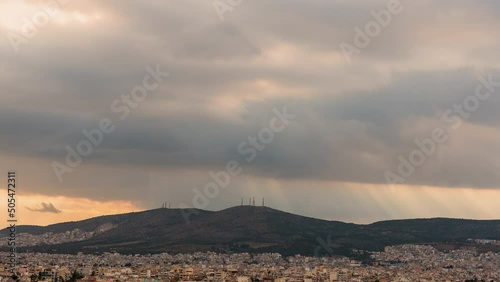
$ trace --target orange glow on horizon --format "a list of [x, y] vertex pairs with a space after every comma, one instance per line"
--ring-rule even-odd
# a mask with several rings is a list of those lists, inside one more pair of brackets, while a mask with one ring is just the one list
[[[48, 225], [56, 223], [71, 221], [76, 221], [104, 215], [118, 214], [138, 211], [142, 210], [132, 203], [128, 201], [100, 201], [84, 198], [77, 198], [62, 196], [32, 195], [19, 195], [18, 198], [20, 203], [18, 215], [18, 219], [19, 225]], [[33, 211], [41, 208], [41, 203], [52, 203], [56, 209], [60, 210], [61, 213]]]

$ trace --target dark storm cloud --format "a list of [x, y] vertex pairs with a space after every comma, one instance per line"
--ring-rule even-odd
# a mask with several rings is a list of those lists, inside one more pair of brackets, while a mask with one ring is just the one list
[[[193, 116], [188, 113], [165, 114], [160, 117], [132, 117], [122, 122], [118, 120], [116, 131], [104, 137], [104, 141], [86, 161], [113, 165], [129, 163], [141, 166], [154, 166], [194, 168], [201, 167], [216, 168], [231, 160], [243, 161], [247, 157], [238, 153], [237, 146], [251, 135], [255, 136], [268, 122], [273, 108], [281, 109], [286, 104], [288, 110], [299, 117], [263, 151], [259, 153], [257, 159], [245, 165], [248, 172], [267, 177], [316, 179], [376, 183], [384, 183], [383, 171], [397, 167], [397, 155], [408, 153], [415, 148], [414, 138], [426, 138], [429, 134], [424, 130], [405, 137], [400, 134], [407, 121], [415, 117], [434, 119], [439, 118], [441, 113], [474, 91], [477, 81], [472, 73], [464, 69], [451, 73], [413, 74], [403, 74], [391, 85], [369, 93], [361, 93], [333, 98], [326, 96], [312, 100], [293, 100], [285, 99], [249, 104], [248, 111], [238, 123], [204, 114]], [[67, 154], [64, 146], [69, 145], [75, 148], [77, 143], [86, 138], [80, 131], [95, 129], [99, 121], [95, 116], [46, 113], [21, 113], [12, 110], [3, 112], [0, 124], [1, 143], [4, 147], [13, 146], [18, 154], [34, 155], [62, 162]], [[486, 172], [480, 161], [454, 164], [443, 162], [443, 175], [456, 186], [494, 186], [499, 179], [494, 174], [487, 178], [478, 177]], [[490, 102], [469, 119], [473, 123], [498, 120], [498, 113], [495, 109], [500, 100], [492, 96]], [[424, 175], [410, 179], [413, 183], [432, 184], [440, 178], [441, 173], [435, 173], [430, 177]], [[472, 182], [462, 176], [477, 173]], [[432, 93], [444, 93], [437, 97]], [[455, 155], [460, 156], [462, 152], [456, 151]]]
[[[67, 10], [91, 16], [98, 12], [102, 13], [102, 22], [51, 24], [45, 27], [16, 56], [6, 42], [0, 43], [2, 93], [0, 97], [0, 152], [42, 160], [50, 170], [51, 161], [64, 162], [67, 145], [75, 147], [84, 137], [80, 131], [97, 128], [100, 118], [110, 117], [116, 124], [116, 131], [104, 137], [104, 141], [68, 178], [64, 185], [46, 181], [44, 190], [89, 196], [108, 185], [109, 190], [101, 193], [110, 197], [119, 189], [123, 197], [134, 198], [141, 181], [114, 170], [113, 178], [122, 178], [115, 182], [107, 182], [106, 175], [96, 171], [105, 166], [126, 166], [149, 169], [221, 169], [229, 159], [245, 163], [245, 172], [256, 177], [376, 183], [385, 183], [383, 171], [396, 169], [399, 155], [406, 155], [415, 148], [414, 139], [427, 137], [435, 126], [446, 126], [440, 118], [441, 113], [475, 92], [479, 74], [492, 74], [498, 81], [500, 62], [495, 52], [498, 43], [486, 39], [498, 37], [498, 20], [492, 13], [500, 8], [493, 1], [441, 1], [403, 2], [405, 9], [351, 64], [347, 64], [338, 46], [353, 39], [355, 26], [363, 27], [372, 17], [369, 11], [384, 9], [386, 1], [248, 1], [243, 2], [221, 23], [210, 2], [200, 5], [195, 1], [135, 1], [74, 3]], [[487, 128], [497, 141], [500, 99], [494, 95], [466, 120], [470, 127], [457, 134], [406, 183], [446, 186], [499, 187], [500, 179], [493, 171], [500, 166], [496, 147], [490, 143], [473, 146]], [[120, 122], [110, 108], [112, 101], [142, 81], [146, 66], [157, 64], [172, 75], [157, 89], [125, 120]], [[249, 164], [237, 151], [237, 146], [268, 124], [273, 108], [287, 107], [298, 118]], [[97, 179], [87, 179], [93, 168]], [[0, 26], [3, 33], [8, 27]]]

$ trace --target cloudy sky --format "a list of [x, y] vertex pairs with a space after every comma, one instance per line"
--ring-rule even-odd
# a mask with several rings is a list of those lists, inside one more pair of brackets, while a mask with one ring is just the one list
[[[195, 0], [34, 1], [0, 0], [0, 129], [0, 171], [17, 170], [19, 217], [23, 224], [44, 224], [160, 207], [164, 200], [174, 207], [196, 206], [215, 211], [240, 204], [241, 198], [255, 197], [258, 206], [264, 196], [268, 206], [302, 215], [361, 223], [386, 219], [424, 217], [500, 218], [500, 111], [500, 34], [499, 1], [427, 0], [412, 1], [294, 0]], [[114, 129], [103, 136], [77, 166], [67, 161], [68, 148], [76, 150], [79, 143], [91, 144], [81, 131], [96, 132], [104, 120]], [[238, 162], [241, 173], [230, 177], [229, 184], [214, 195], [205, 193], [204, 187], [213, 182], [209, 172], [225, 172], [228, 162]], [[140, 101], [125, 103], [123, 99], [149, 80], [155, 84]], [[263, 146], [251, 147], [248, 136], [267, 136], [272, 122], [281, 129]], [[276, 113], [285, 111], [294, 118], [288, 121], [276, 118]], [[151, 72], [161, 72], [160, 81], [155, 80]]]

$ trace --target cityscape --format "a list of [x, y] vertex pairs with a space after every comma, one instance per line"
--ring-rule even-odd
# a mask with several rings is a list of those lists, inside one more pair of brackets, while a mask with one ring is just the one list
[[[16, 271], [22, 281], [70, 281], [76, 272], [78, 275], [77, 281], [235, 281], [239, 282], [260, 281], [286, 282], [291, 281], [302, 281], [306, 282], [319, 281], [392, 281], [399, 282], [422, 281], [498, 281], [500, 274], [498, 267], [500, 263], [500, 254], [491, 252], [479, 254], [474, 249], [442, 252], [430, 246], [422, 245], [401, 245], [387, 248], [384, 252], [371, 253], [372, 263], [366, 264], [344, 257], [311, 257], [298, 255], [286, 257], [276, 253], [251, 254], [247, 253], [228, 254], [208, 253], [179, 254], [173, 255], [166, 253], [151, 255], [121, 255], [117, 253], [105, 253], [101, 255], [85, 255], [81, 253], [74, 255], [34, 253], [19, 253], [19, 266]], [[5, 267], [0, 267], [0, 274], [4, 279], [12, 277]], [[0, 253], [4, 263], [8, 253]]]
[[500, 282], [500, 0], [29, 0], [0, 0], [0, 241], [0, 282], [477, 282]]
[[[500, 240], [466, 236], [482, 236], [483, 232], [499, 226], [499, 221], [474, 221], [447, 219], [388, 221], [356, 226], [350, 224], [327, 221], [295, 215], [263, 206], [254, 206], [254, 199], [250, 198], [249, 205], [236, 206], [217, 212], [200, 211], [188, 224], [183, 219], [184, 210], [169, 209], [167, 204], [162, 204], [161, 208], [149, 211], [92, 218], [83, 221], [62, 223], [44, 227], [18, 226], [14, 246], [10, 230], [0, 232], [0, 276], [1, 280], [36, 281], [162, 281], [178, 282], [199, 281], [235, 281], [239, 282], [262, 281], [282, 282], [295, 281], [364, 281], [368, 282], [383, 281], [498, 281], [500, 277]], [[168, 239], [172, 233], [166, 232], [159, 225], [163, 223], [164, 227], [180, 234], [191, 232], [189, 236], [175, 237], [173, 242]], [[138, 237], [131, 231], [136, 225], [135, 221], [151, 226], [151, 233], [146, 227], [139, 231]], [[422, 242], [417, 237], [404, 241], [415, 234], [427, 238], [428, 243], [411, 244], [407, 242]], [[223, 238], [210, 241], [204, 233], [217, 234]], [[333, 223], [338, 232], [320, 233]], [[203, 229], [201, 237], [191, 237], [197, 233], [192, 228]], [[206, 229], [196, 216], [200, 217], [213, 229]], [[316, 235], [299, 237], [298, 230]], [[377, 231], [382, 234], [380, 244], [369, 244], [377, 241]], [[166, 250], [155, 246], [158, 242], [165, 242]], [[426, 231], [424, 227], [436, 224], [441, 226]], [[472, 229], [459, 236], [457, 230]], [[195, 243], [193, 239], [206, 240], [205, 244]], [[231, 228], [238, 229], [248, 227], [240, 232], [231, 232]], [[442, 227], [448, 229], [449, 233], [437, 230]], [[151, 234], [165, 232], [165, 237]], [[355, 229], [341, 230], [344, 225]], [[278, 221], [289, 223], [279, 227]], [[318, 229], [307, 229], [306, 226], [316, 226]], [[213, 248], [217, 251], [199, 251]], [[290, 232], [296, 233], [291, 240]], [[156, 220], [145, 221], [145, 217]], [[122, 230], [129, 230], [126, 236]], [[265, 251], [274, 249], [281, 252]], [[300, 228], [290, 228], [291, 224]]]

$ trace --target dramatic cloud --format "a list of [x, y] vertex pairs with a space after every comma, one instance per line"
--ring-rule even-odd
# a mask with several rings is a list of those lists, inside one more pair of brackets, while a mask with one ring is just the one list
[[[499, 3], [491, 0], [400, 1], [402, 13], [392, 15], [390, 23], [348, 62], [339, 45], [344, 42], [354, 44], [358, 28], [363, 29], [391, 1], [247, 0], [225, 14], [222, 22], [211, 2], [155, 0], [135, 1], [72, 1], [59, 7], [57, 14], [30, 26], [26, 22], [47, 11], [38, 1], [0, 0], [0, 33], [5, 37], [0, 43], [0, 86], [0, 170], [17, 169], [27, 192], [39, 195], [78, 198], [100, 201], [124, 201], [138, 208], [158, 207], [166, 197], [175, 205], [192, 202], [194, 187], [202, 188], [210, 179], [209, 172], [223, 170], [229, 160], [238, 161], [244, 170], [206, 208], [219, 208], [239, 203], [239, 199], [253, 194], [288, 198], [293, 203], [314, 191], [334, 197], [347, 192], [349, 200], [357, 195], [356, 185], [387, 190], [387, 171], [400, 177], [401, 157], [407, 160], [419, 147], [415, 142], [430, 138], [436, 128], [443, 129], [447, 137], [413, 172], [394, 186], [421, 191], [423, 186], [450, 192], [479, 189], [500, 193], [500, 153], [498, 145], [500, 141], [500, 58], [498, 54], [500, 30]], [[59, 182], [52, 165], [55, 161], [66, 165], [67, 146], [76, 150], [78, 142], [88, 139], [81, 132], [96, 129], [103, 118], [111, 119], [116, 130], [103, 136], [103, 141]], [[239, 145], [268, 125], [274, 110], [284, 108], [297, 117], [248, 163], [238, 149]], [[171, 74], [122, 120], [112, 108], [113, 102], [143, 83], [147, 66], [157, 66]], [[345, 206], [344, 218], [369, 220], [370, 208], [364, 214]], [[478, 85], [491, 92], [491, 96], [472, 105]], [[294, 182], [294, 193], [269, 191]], [[412, 216], [398, 209], [390, 217]], [[290, 211], [305, 212], [296, 205], [287, 207]], [[457, 112], [461, 104], [474, 111]], [[13, 34], [24, 39], [12, 45]], [[326, 204], [324, 210], [311, 213], [326, 217]], [[493, 80], [486, 86], [480, 79]], [[456, 116], [462, 117], [459, 128]], [[445, 114], [451, 109], [454, 117]]]

